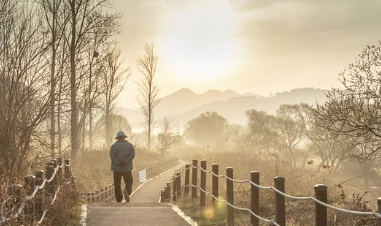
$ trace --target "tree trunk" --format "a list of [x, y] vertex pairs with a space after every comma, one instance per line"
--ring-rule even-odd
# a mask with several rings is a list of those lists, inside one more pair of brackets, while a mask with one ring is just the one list
[[56, 2], [57, 1], [53, 0], [53, 4], [52, 31], [52, 45], [51, 43], [52, 51], [51, 74], [51, 88], [50, 93], [51, 91], [50, 104], [50, 131], [51, 153], [51, 157], [55, 157], [55, 145], [56, 147], [55, 140], [55, 110], [55, 85], [56, 87], [55, 78], [56, 54], [56, 26], [55, 28], [56, 22]]
[[70, 64], [71, 72], [70, 81], [71, 113], [71, 158], [73, 163], [75, 163], [77, 159], [78, 143], [78, 108], [76, 98], [77, 98], [76, 77], [75, 57], [76, 51], [76, 10], [75, 6], [76, 4], [75, 0], [70, 1], [72, 17], [72, 31], [71, 35], [70, 54]]

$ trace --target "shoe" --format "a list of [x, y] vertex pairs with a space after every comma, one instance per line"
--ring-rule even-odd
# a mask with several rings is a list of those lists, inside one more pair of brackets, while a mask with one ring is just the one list
[[123, 194], [126, 202], [129, 203], [130, 202], [130, 198], [128, 193], [127, 190], [123, 190]]

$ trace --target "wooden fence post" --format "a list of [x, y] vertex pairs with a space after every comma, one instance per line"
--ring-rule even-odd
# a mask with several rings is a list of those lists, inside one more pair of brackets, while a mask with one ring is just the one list
[[[57, 189], [59, 185], [58, 176], [58, 170], [54, 177], [52, 181], [53, 193], [56, 189], [56, 187]], [[53, 168], [53, 174], [57, 167], [57, 161], [56, 159], [52, 159], [51, 161]]]
[[[43, 209], [42, 203], [42, 199], [43, 199], [41, 195], [37, 195], [37, 197], [35, 197], [34, 204], [34, 210], [35, 214], [40, 215], [42, 214], [42, 207]], [[38, 170], [34, 172], [34, 174], [36, 177], [35, 185], [36, 184], [38, 186], [42, 185], [43, 179], [43, 172], [42, 170]], [[40, 192], [39, 194], [41, 194]]]
[[27, 196], [28, 195], [32, 194], [35, 188], [36, 180], [36, 176], [32, 175], [29, 175], [24, 177], [24, 187], [26, 191]]
[[185, 167], [185, 178], [184, 191], [185, 195], [188, 195], [189, 193], [189, 184], [190, 168], [190, 164], [186, 164]]
[[104, 188], [104, 193], [105, 191], [104, 198], [106, 202], [109, 198], [108, 193], [109, 195], [108, 188], [106, 185]]
[[[57, 172], [57, 176], [59, 177], [57, 177], [59, 185], [61, 185], [63, 181], [62, 180], [62, 168], [58, 168]], [[57, 165], [60, 166], [62, 165], [62, 158], [57, 158]]]
[[90, 203], [91, 203], [92, 199], [91, 198], [91, 194], [89, 191], [87, 194], [87, 202]]
[[177, 191], [177, 178], [175, 174], [173, 177], [172, 187], [173, 189], [172, 188], [173, 192], [172, 190], [173, 196], [172, 201], [175, 202], [177, 201], [176, 193]]
[[196, 198], [197, 196], [197, 168], [196, 169], [198, 162], [198, 160], [193, 160], [192, 163], [192, 190], [191, 189], [192, 193], [192, 198]]
[[65, 166], [64, 164], [64, 175], [65, 179], [66, 179], [70, 178], [70, 168], [69, 163], [70, 165], [70, 159], [65, 159], [64, 162]]
[[168, 182], [167, 184], [166, 182], [165, 197], [166, 202], [170, 202], [170, 187], [171, 189], [170, 184], [172, 184]]
[[43, 176], [43, 170], [38, 170], [34, 172], [34, 174], [36, 177], [36, 185], [40, 186], [42, 184], [43, 178], [42, 180]]
[[217, 207], [217, 199], [214, 198], [215, 197], [218, 198], [219, 193], [218, 192], [218, 177], [216, 176], [215, 175], [218, 175], [219, 171], [219, 165], [217, 163], [213, 163], [212, 166], [212, 171], [214, 175], [213, 174], [212, 179], [212, 193], [214, 197], [213, 198], [212, 196], [213, 203], [215, 210]]
[[[277, 223], [281, 226], [285, 226], [285, 197], [275, 191], [275, 217], [276, 223]], [[274, 187], [278, 190], [284, 193], [285, 191], [285, 178], [276, 176], [274, 179]]]
[[165, 202], [165, 189], [161, 189], [160, 198], [160, 202]]
[[100, 200], [100, 195], [99, 197], [100, 192], [98, 189], [95, 193], [96, 197], [96, 202], [99, 202]]
[[[202, 160], [201, 163], [201, 173], [200, 171], [201, 177], [201, 181], [200, 185], [201, 189], [202, 190], [206, 191], [206, 172], [202, 171], [205, 170], [206, 170], [206, 160]], [[205, 193], [201, 191], [200, 194], [200, 204], [201, 208], [204, 208], [206, 204], [205, 197]]]
[[91, 192], [91, 202], [96, 202], [95, 192]]
[[176, 186], [177, 190], [176, 194], [178, 195], [178, 199], [180, 198], [181, 194], [181, 173], [178, 172], [177, 175], [177, 182]]
[[[251, 185], [251, 211], [256, 214], [258, 215], [259, 213], [259, 188], [252, 184]], [[256, 171], [252, 171], [251, 174], [251, 182], [255, 184], [259, 185], [259, 172]], [[251, 226], [259, 226], [259, 219], [251, 214]]]
[[[34, 217], [34, 200], [26, 200], [24, 210], [24, 218], [25, 220], [30, 222], [33, 221]], [[24, 188], [27, 195], [28, 195], [32, 194], [35, 188], [35, 176], [33, 175], [29, 175], [24, 177]]]
[[52, 167], [51, 177], [49, 178], [52, 178], [52, 181], [50, 182], [48, 187], [50, 187], [52, 193], [54, 193], [56, 189], [55, 189], [57, 185], [57, 179], [56, 174], [53, 178], [54, 171], [55, 173], [56, 165], [56, 160], [52, 159], [54, 160], [50, 160], [50, 162], [46, 163]]
[[[54, 171], [53, 167], [51, 162], [48, 162], [46, 166], [45, 178], [48, 180], [50, 180], [52, 178]], [[50, 194], [53, 194], [53, 181], [50, 181], [52, 182], [46, 184], [46, 189], [45, 191]]]
[[[315, 203], [315, 225], [318, 226], [326, 226], [328, 225], [327, 218], [327, 207], [317, 203]], [[315, 194], [316, 199], [325, 203], [327, 203], [327, 186], [323, 184], [318, 184], [314, 186]]]
[[[233, 179], [233, 168], [231, 167], [227, 167], [226, 170], [226, 174], [228, 178], [226, 178], [227, 196], [227, 202], [232, 205], [234, 205], [234, 198], [233, 181], [229, 179]], [[227, 208], [227, 220], [228, 226], [233, 226], [234, 224], [234, 209], [232, 206], [228, 205]]]
[[57, 160], [56, 159], [52, 159], [51, 162], [54, 169], [57, 167]]
[[[379, 197], [378, 199], [377, 197], [378, 212], [380, 215], [381, 213], [381, 197]], [[381, 226], [381, 218], [377, 218], [377, 226]]]

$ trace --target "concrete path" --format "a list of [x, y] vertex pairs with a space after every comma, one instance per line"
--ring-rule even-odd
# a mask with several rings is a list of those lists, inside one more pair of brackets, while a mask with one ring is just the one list
[[132, 193], [130, 203], [116, 203], [115, 201], [102, 203], [94, 203], [87, 206], [87, 215], [86, 226], [153, 226], [151, 225], [160, 226], [184, 226], [195, 225], [189, 220], [185, 220], [177, 210], [169, 203], [158, 203], [161, 190], [165, 187], [167, 182], [169, 182], [175, 171], [175, 168], [154, 178], [146, 182]]

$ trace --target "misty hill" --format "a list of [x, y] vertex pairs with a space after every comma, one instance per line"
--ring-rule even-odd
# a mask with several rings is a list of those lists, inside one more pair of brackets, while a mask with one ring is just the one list
[[[325, 102], [327, 90], [308, 88], [301, 88], [292, 90], [288, 92], [281, 92], [269, 97], [264, 97], [253, 94], [239, 94], [230, 90], [224, 91], [210, 90], [201, 94], [197, 94], [188, 89], [182, 89], [163, 98], [157, 107], [155, 114], [156, 120], [160, 120], [165, 117], [169, 117], [173, 120], [174, 126], [181, 127], [191, 120], [197, 117], [202, 113], [209, 111], [216, 112], [228, 120], [229, 123], [245, 125], [247, 119], [245, 114], [246, 110], [255, 109], [267, 112], [269, 114], [274, 114], [281, 104], [294, 104], [305, 103], [314, 105]], [[131, 110], [123, 108], [119, 111], [127, 117], [131, 125], [134, 129], [142, 126], [144, 121], [140, 110]]]
[[[223, 91], [213, 90], [209, 90], [201, 94], [197, 94], [191, 90], [186, 88], [184, 88], [162, 98], [160, 102], [155, 109], [155, 117], [160, 120], [165, 117], [169, 117], [175, 120], [180, 116], [191, 110], [200, 106], [218, 101], [222, 101], [227, 100], [231, 98], [240, 96], [242, 95], [230, 90]], [[126, 108], [120, 108], [119, 112], [125, 116], [126, 116], [130, 124], [134, 127], [140, 127], [144, 120], [140, 109], [133, 110]]]
[[318, 103], [324, 103], [326, 100], [326, 96], [327, 90], [308, 88], [304, 88], [300, 89], [295, 89], [289, 92], [278, 93], [273, 96], [269, 97], [247, 96], [235, 97], [228, 100], [215, 102], [203, 105], [188, 112], [179, 117], [180, 124], [184, 124], [190, 120], [197, 117], [202, 113], [208, 111], [212, 111], [216, 112], [228, 120], [229, 123], [245, 125], [247, 118], [245, 113], [247, 110], [254, 109], [267, 112], [269, 114], [275, 115], [277, 110], [281, 104], [296, 104], [305, 103], [315, 105]]
[[162, 99], [157, 107], [156, 114], [158, 118], [164, 117], [170, 115], [179, 115], [198, 107], [204, 104], [212, 103], [218, 101], [222, 101], [227, 100], [231, 98], [240, 96], [241, 95], [231, 90], [227, 90], [222, 92], [217, 90], [209, 90], [201, 94], [197, 94], [187, 88], [183, 88], [163, 98]]

